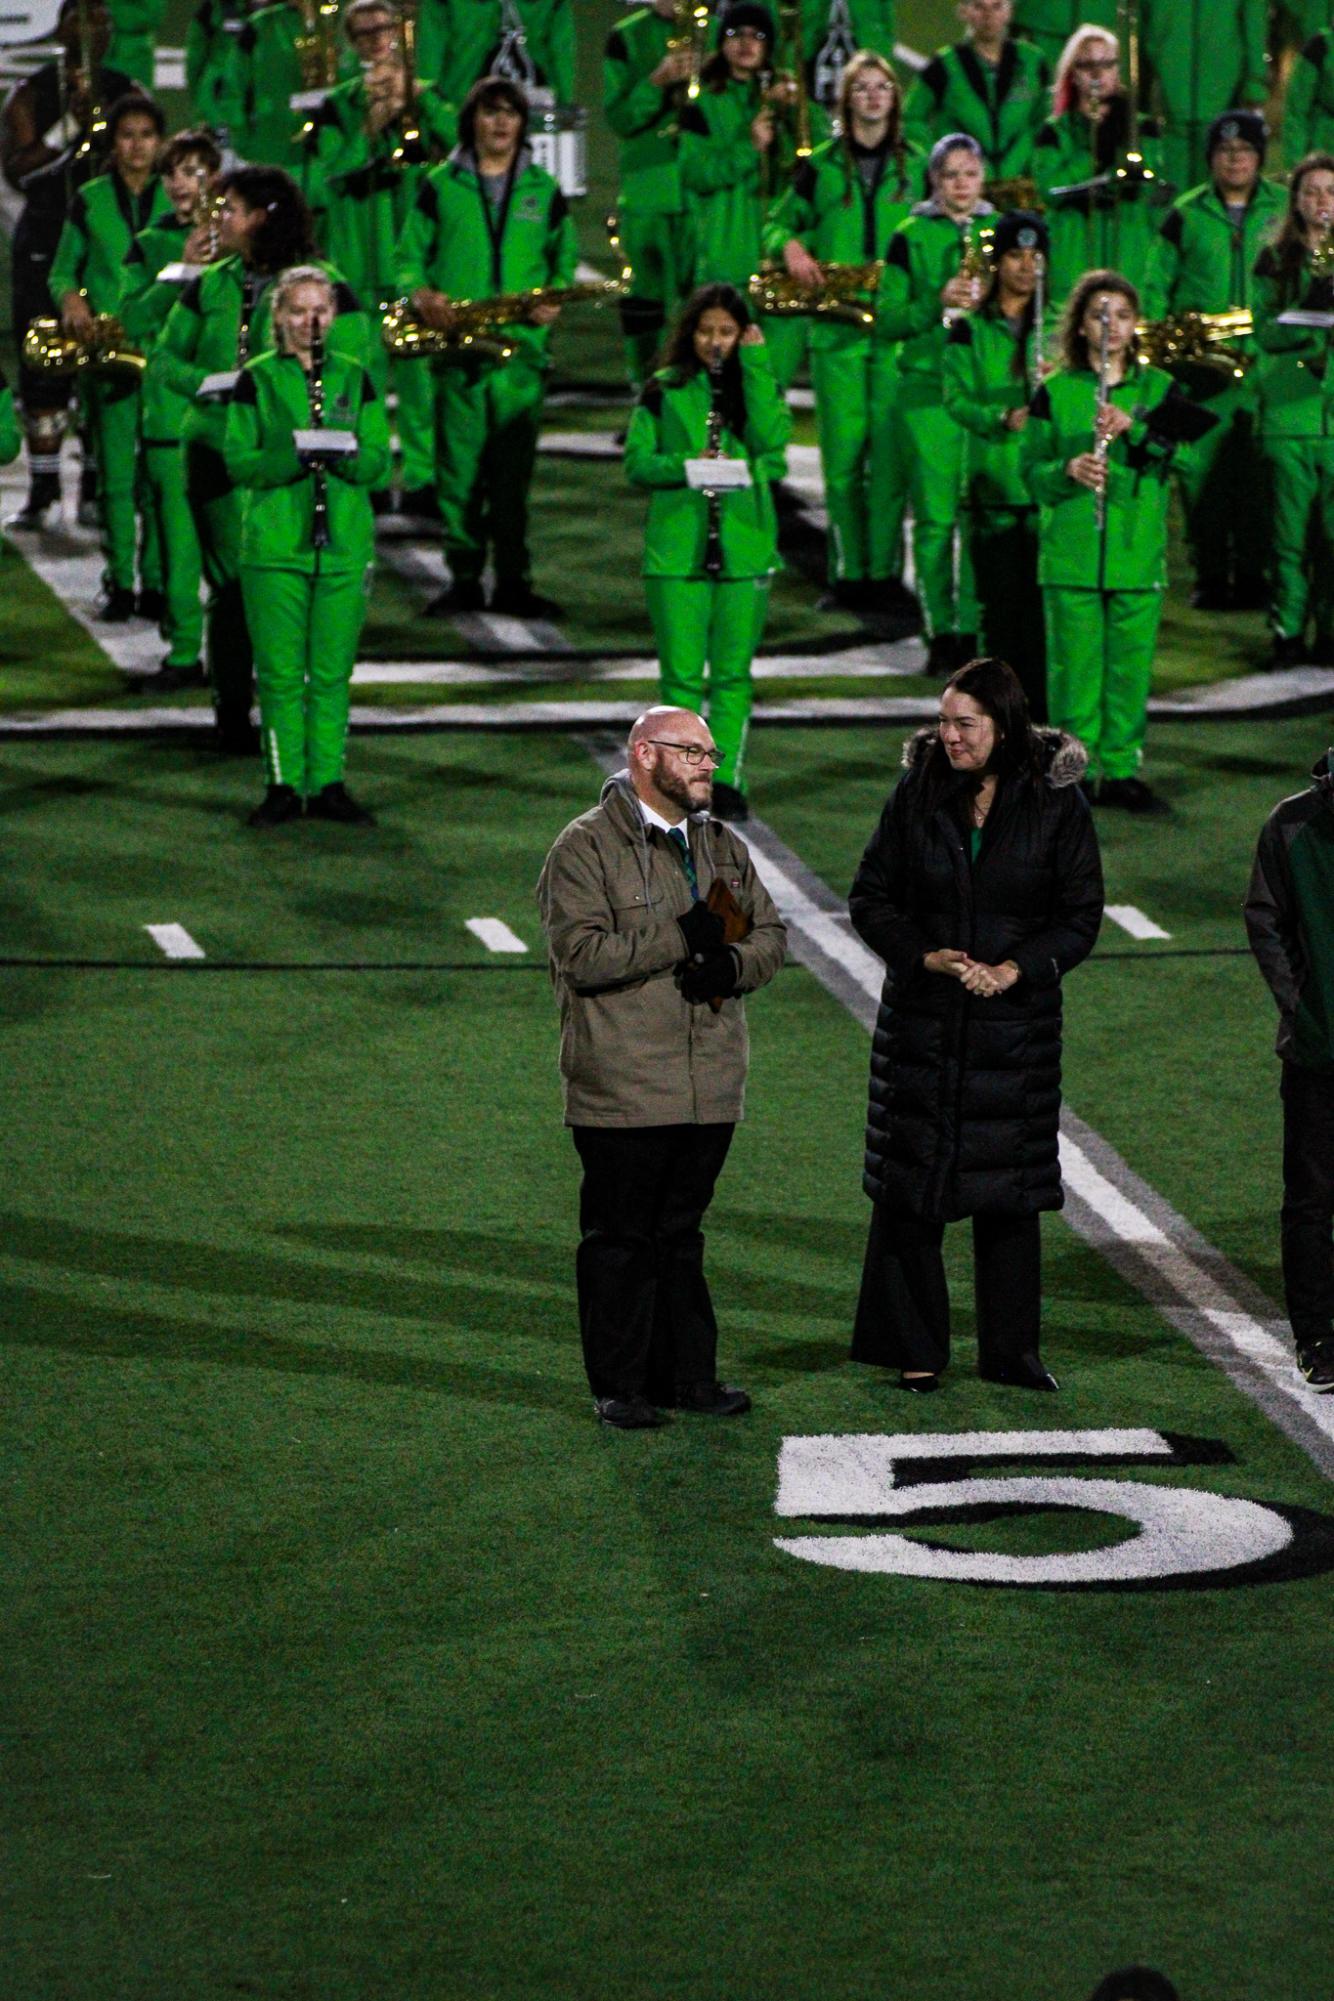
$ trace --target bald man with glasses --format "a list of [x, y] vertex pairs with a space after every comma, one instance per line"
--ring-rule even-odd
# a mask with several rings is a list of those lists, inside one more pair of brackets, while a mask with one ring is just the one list
[[[584, 1361], [598, 1417], [613, 1428], [640, 1429], [662, 1424], [666, 1408], [727, 1417], [750, 1409], [747, 1393], [717, 1380], [718, 1329], [703, 1268], [703, 1221], [743, 1108], [748, 1049], [743, 997], [771, 981], [785, 959], [786, 932], [738, 833], [710, 813], [714, 770], [721, 759], [706, 722], [689, 710], [660, 707], [644, 712], [630, 731], [626, 768], [607, 780], [598, 805], [566, 826], [546, 857], [537, 896], [561, 1022], [560, 1059], [565, 1113], [583, 1169], [576, 1277]], [[730, 945], [709, 897], [716, 883], [724, 886], [749, 929]]]

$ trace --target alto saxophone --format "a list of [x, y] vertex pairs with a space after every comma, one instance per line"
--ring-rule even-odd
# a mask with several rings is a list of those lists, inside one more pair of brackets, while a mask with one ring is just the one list
[[81, 373], [134, 380], [143, 374], [147, 362], [143, 353], [131, 345], [119, 317], [108, 313], [94, 314], [88, 335], [76, 337], [66, 333], [60, 319], [43, 316], [31, 321], [21, 345], [23, 366], [51, 380]]
[[866, 327], [874, 323], [874, 314], [865, 297], [877, 289], [883, 268], [883, 261], [875, 260], [862, 264], [830, 263], [822, 265], [822, 284], [813, 290], [801, 287], [778, 260], [766, 260], [750, 281], [747, 295], [757, 311], [774, 318], [809, 316]]
[[[962, 245], [961, 261], [956, 275], [966, 279], [973, 285], [983, 276], [987, 268], [992, 232], [985, 230], [973, 231], [971, 221], [960, 226]], [[972, 307], [951, 306], [944, 309], [942, 315], [942, 325], [948, 329], [971, 311]]]
[[[322, 464], [316, 463], [312, 469], [312, 547], [317, 551], [330, 547], [327, 472]], [[317, 324], [312, 330], [310, 347], [309, 400], [312, 429], [320, 430], [324, 424], [324, 388], [323, 384], [324, 344], [322, 331]]]
[[534, 306], [567, 304], [583, 301], [603, 302], [627, 293], [631, 276], [627, 267], [618, 278], [577, 283], [566, 287], [533, 288], [483, 299], [450, 301], [451, 325], [444, 331], [428, 327], [413, 314], [409, 299], [396, 300], [382, 320], [382, 340], [389, 353], [399, 359], [432, 358], [459, 360], [474, 356], [503, 361], [509, 359], [515, 351], [514, 343], [505, 338], [502, 329], [525, 320]]
[[1138, 321], [1136, 328], [1138, 351], [1144, 361], [1169, 371], [1182, 364], [1241, 376], [1250, 365], [1250, 355], [1230, 345], [1253, 334], [1253, 314], [1248, 307], [1212, 313], [1187, 311], [1156, 321]]

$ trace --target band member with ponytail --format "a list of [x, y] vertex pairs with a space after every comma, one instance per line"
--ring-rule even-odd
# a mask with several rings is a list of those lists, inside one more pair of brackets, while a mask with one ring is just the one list
[[[810, 360], [829, 525], [828, 550], [829, 598], [861, 612], [902, 613], [910, 599], [902, 584], [903, 524], [910, 482], [904, 432], [894, 415], [898, 389], [898, 347], [860, 326], [816, 313], [810, 325]], [[766, 253], [783, 259], [789, 275], [818, 299], [827, 263], [864, 264], [881, 258], [895, 228], [906, 218], [924, 183], [925, 161], [901, 137], [901, 92], [887, 57], [861, 49], [842, 70], [837, 106], [838, 136], [823, 143], [797, 168], [792, 184], [770, 210], [765, 236]]]
[[[579, 253], [567, 202], [554, 178], [536, 164], [526, 140], [528, 102], [517, 85], [489, 76], [470, 91], [459, 118], [459, 144], [447, 162], [424, 176], [403, 232], [396, 269], [399, 288], [426, 326], [448, 332], [452, 298], [477, 299], [510, 292], [564, 287], [572, 281]], [[509, 361], [467, 356], [441, 364], [435, 375], [436, 487], [451, 583], [426, 609], [433, 616], [476, 611], [486, 607], [482, 578], [489, 546], [497, 575], [490, 610], [524, 618], [557, 618], [561, 608], [532, 589], [527, 508], [549, 361], [550, 328], [559, 315], [560, 304], [540, 300], [498, 331], [514, 351]]]
[[945, 674], [976, 653], [977, 607], [966, 537], [957, 535], [967, 453], [966, 435], [943, 405], [942, 365], [949, 329], [956, 317], [975, 308], [983, 291], [984, 234], [995, 211], [982, 197], [984, 168], [980, 146], [965, 133], [943, 137], [932, 150], [928, 166], [930, 194], [891, 235], [877, 300], [877, 335], [899, 345], [899, 386], [896, 409], [909, 453], [916, 579], [930, 643], [927, 672]]
[[1011, 211], [997, 219], [992, 246], [993, 276], [979, 309], [954, 321], [942, 365], [946, 411], [969, 435], [964, 515], [980, 607], [983, 650], [1008, 662], [1020, 679], [1034, 721], [1046, 721], [1046, 670], [1042, 599], [1038, 584], [1038, 513], [1024, 474], [1021, 445], [1030, 401], [1045, 377], [1044, 333], [1039, 316], [1049, 241], [1044, 223], [1037, 214]]
[[1165, 813], [1166, 805], [1140, 777], [1153, 658], [1166, 584], [1167, 519], [1173, 459], [1201, 414], [1177, 391], [1169, 375], [1137, 360], [1135, 341], [1141, 302], [1134, 286], [1116, 271], [1095, 271], [1085, 275], [1067, 305], [1060, 346], [1062, 365], [1039, 387], [1021, 435], [1025, 474], [1040, 511], [1039, 579], [1043, 590], [1048, 666], [1048, 710], [1053, 723], [1078, 737], [1088, 749], [1091, 773], [1101, 773], [1097, 804], [1140, 814]]
[[[1285, 667], [1311, 660], [1334, 662], [1334, 354], [1330, 328], [1283, 325], [1280, 317], [1292, 307], [1323, 313], [1334, 311], [1334, 153], [1314, 153], [1298, 164], [1289, 187], [1287, 213], [1275, 240], [1261, 252], [1255, 267], [1254, 336], [1258, 350], [1259, 441], [1269, 468], [1272, 558], [1270, 618], [1274, 636], [1273, 666]], [[1304, 636], [1312, 616], [1316, 635], [1313, 650]]]
[[[335, 310], [334, 286], [318, 266], [302, 265], [287, 269], [273, 288], [271, 306], [276, 348], [247, 363], [230, 401], [223, 446], [228, 473], [241, 494], [240, 578], [254, 651], [268, 790], [248, 823], [266, 829], [306, 814], [359, 826], [373, 821], [343, 785], [350, 682], [366, 606], [367, 578], [374, 554], [374, 522], [368, 491], [390, 477], [390, 443], [384, 408], [365, 365], [326, 346]], [[351, 452], [334, 449], [339, 434], [355, 443]]]
[[[661, 699], [665, 704], [704, 713], [722, 757], [713, 791], [713, 812], [723, 820], [747, 818], [744, 754], [751, 699], [751, 665], [766, 619], [770, 579], [778, 567], [776, 524], [769, 482], [782, 476], [792, 422], [744, 296], [729, 285], [711, 285], [696, 291], [682, 312], [669, 346], [665, 366], [647, 384], [630, 423], [624, 463], [630, 481], [651, 491], [644, 564], [646, 591], [661, 669]], [[689, 484], [688, 464], [708, 457], [745, 461], [750, 484], [711, 490]]]
[[[247, 753], [255, 747], [249, 719], [253, 678], [252, 657], [239, 580], [240, 506], [222, 454], [228, 388], [237, 371], [271, 344], [271, 291], [274, 278], [289, 265], [310, 261], [311, 227], [308, 207], [289, 175], [277, 168], [247, 167], [224, 175], [219, 185], [224, 197], [218, 220], [220, 258], [188, 285], [168, 315], [149, 364], [148, 379], [178, 393], [189, 405], [182, 423], [188, 493], [200, 540], [207, 590], [207, 659], [222, 748]], [[330, 347], [367, 361], [369, 333], [366, 316], [337, 273], [325, 268], [334, 283], [339, 315], [330, 333]]]

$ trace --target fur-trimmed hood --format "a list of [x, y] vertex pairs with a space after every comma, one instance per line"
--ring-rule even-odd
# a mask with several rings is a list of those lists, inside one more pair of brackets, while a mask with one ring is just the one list
[[[1084, 776], [1089, 762], [1088, 753], [1082, 742], [1064, 730], [1036, 725], [1032, 733], [1037, 742], [1047, 784], [1055, 789], [1077, 784]], [[920, 728], [904, 743], [901, 762], [908, 771], [922, 769], [931, 750], [939, 740], [939, 726], [931, 725]]]

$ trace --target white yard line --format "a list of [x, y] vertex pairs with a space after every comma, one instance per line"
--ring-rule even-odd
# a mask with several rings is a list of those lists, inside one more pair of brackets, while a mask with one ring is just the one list
[[466, 929], [493, 953], [525, 953], [530, 949], [503, 920], [490, 917], [475, 917], [466, 920]]
[[148, 924], [143, 927], [167, 958], [180, 961], [203, 960], [206, 956], [203, 949], [184, 927], [177, 923]]
[[1168, 940], [1171, 934], [1159, 926], [1134, 905], [1108, 903], [1105, 907], [1105, 915], [1130, 936], [1138, 940]]
[[[136, 620], [120, 626], [100, 624], [95, 617], [95, 606], [102, 588], [103, 560], [96, 531], [79, 527], [76, 518], [78, 482], [77, 458], [65, 455], [63, 467], [64, 493], [58, 517], [54, 508], [48, 518], [54, 525], [36, 534], [11, 535], [11, 543], [116, 667], [131, 674], [154, 671], [164, 655], [164, 643], [155, 625]], [[21, 459], [0, 471], [0, 512], [6, 514], [20, 506], [27, 492], [27, 470]]]

